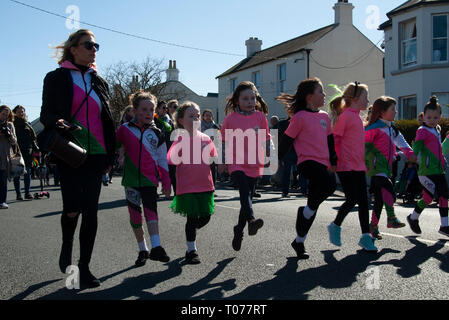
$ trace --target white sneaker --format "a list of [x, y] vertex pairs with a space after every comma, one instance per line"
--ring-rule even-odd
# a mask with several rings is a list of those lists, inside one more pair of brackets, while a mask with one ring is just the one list
[[10, 207], [5, 203], [1, 203], [0, 205], [0, 209], [7, 209]]

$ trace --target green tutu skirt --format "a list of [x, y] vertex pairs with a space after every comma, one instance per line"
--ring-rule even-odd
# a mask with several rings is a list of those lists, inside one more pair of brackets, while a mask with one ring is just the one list
[[179, 214], [186, 217], [195, 218], [203, 217], [212, 215], [214, 212], [214, 190], [209, 192], [195, 193], [191, 193], [176, 195], [170, 205], [170, 209], [175, 213]]

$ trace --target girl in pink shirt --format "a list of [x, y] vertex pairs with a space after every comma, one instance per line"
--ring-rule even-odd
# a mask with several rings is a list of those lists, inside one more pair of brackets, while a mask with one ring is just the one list
[[[239, 83], [232, 96], [228, 99], [225, 111], [226, 116], [222, 124], [221, 133], [225, 163], [233, 181], [238, 185], [239, 191], [241, 208], [238, 223], [234, 228], [234, 236], [232, 244], [234, 250], [239, 251], [241, 247], [243, 236], [243, 230], [248, 222], [248, 234], [251, 236], [256, 234], [258, 230], [263, 226], [263, 219], [255, 219], [252, 204], [252, 199], [257, 178], [263, 174], [265, 150], [269, 151], [270, 139], [268, 123], [265, 114], [268, 114], [268, 106], [260, 96], [257, 89], [253, 83], [247, 81]], [[225, 164], [219, 164], [219, 174], [225, 170]]]
[[336, 186], [335, 181], [328, 172], [328, 167], [332, 167], [330, 171], [335, 172], [337, 161], [335, 151], [330, 119], [326, 112], [319, 110], [324, 104], [324, 93], [321, 81], [317, 78], [303, 80], [299, 85], [295, 95], [283, 94], [276, 99], [287, 105], [287, 111], [292, 117], [279, 148], [278, 156], [281, 160], [293, 145], [298, 157], [298, 169], [309, 181], [307, 206], [298, 208], [296, 224], [297, 237], [291, 244], [299, 259], [305, 259], [309, 258], [304, 246], [304, 242], [315, 218], [319, 205], [335, 191]]
[[214, 185], [211, 172], [210, 165], [217, 154], [214, 144], [208, 136], [200, 131], [201, 126], [200, 121], [200, 109], [198, 105], [192, 102], [186, 102], [177, 109], [174, 115], [175, 127], [182, 130], [177, 131], [178, 137], [169, 149], [167, 156], [168, 163], [176, 166], [176, 194], [170, 206], [173, 212], [188, 217], [185, 228], [187, 243], [187, 250], [185, 258], [186, 263], [191, 264], [198, 264], [200, 261], [197, 251], [196, 244], [196, 229], [202, 228], [210, 221], [210, 217], [214, 212]]
[[365, 148], [365, 135], [363, 122], [360, 116], [360, 110], [366, 110], [368, 103], [368, 86], [356, 82], [348, 84], [342, 96], [331, 101], [330, 106], [332, 117], [335, 121], [333, 128], [333, 133], [338, 161], [337, 166], [337, 174], [341, 183], [346, 199], [338, 211], [337, 217], [328, 227], [330, 242], [337, 246], [341, 246], [341, 226], [348, 213], [358, 204], [358, 208], [359, 220], [362, 231], [362, 236], [358, 244], [365, 250], [372, 252], [377, 252], [369, 227], [369, 214], [366, 181]]

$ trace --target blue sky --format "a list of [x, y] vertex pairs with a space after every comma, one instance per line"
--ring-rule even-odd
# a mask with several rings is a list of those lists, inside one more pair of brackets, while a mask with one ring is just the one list
[[[180, 80], [198, 94], [205, 95], [209, 92], [218, 92], [218, 83], [215, 77], [245, 57], [246, 53], [245, 40], [253, 36], [262, 40], [264, 49], [330, 24], [334, 22], [333, 6], [338, 0], [301, 1], [297, 0], [264, 0], [254, 1], [228, 0], [224, 1], [212, 0], [168, 0], [164, 1], [142, 0], [119, 1], [115, 0], [17, 0], [24, 3], [65, 16], [67, 7], [73, 5], [79, 8], [80, 20], [89, 23], [127, 33], [176, 44], [240, 55], [242, 56], [219, 54], [187, 49], [134, 38], [81, 24], [81, 28], [87, 27], [95, 33], [96, 41], [102, 45], [96, 59], [100, 74], [105, 67], [119, 61], [140, 61], [148, 55], [154, 58], [169, 60], [177, 60], [177, 66], [180, 71]], [[19, 103], [25, 106], [30, 121], [39, 118], [43, 79], [46, 73], [57, 67], [56, 60], [52, 58], [54, 51], [49, 47], [64, 42], [73, 30], [67, 29], [65, 19], [44, 13], [7, 0], [0, 0], [0, 39], [2, 46], [0, 57], [0, 102], [12, 107]], [[379, 24], [387, 20], [386, 13], [406, 1], [404, 0], [354, 0], [354, 25], [376, 44], [383, 37], [383, 33], [372, 27], [376, 13], [371, 6], [375, 6], [379, 14]]]

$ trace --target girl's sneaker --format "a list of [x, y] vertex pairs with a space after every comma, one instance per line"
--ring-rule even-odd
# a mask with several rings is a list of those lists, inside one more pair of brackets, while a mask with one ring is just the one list
[[306, 251], [305, 248], [304, 243], [295, 242], [297, 241], [295, 240], [292, 241], [291, 245], [295, 251], [298, 259], [309, 259], [309, 255]]
[[422, 232], [419, 225], [419, 220], [417, 219], [415, 220], [411, 219], [411, 215], [410, 215], [408, 216], [407, 217], [407, 222], [408, 222], [410, 227], [413, 232], [417, 234], [421, 234]]
[[137, 259], [135, 262], [135, 266], [138, 267], [142, 266], [146, 264], [146, 260], [149, 259], [149, 252], [145, 250], [141, 250], [143, 251], [140, 251]]
[[162, 246], [157, 246], [159, 247], [152, 248], [150, 252], [149, 257], [150, 259], [155, 261], [166, 262], [170, 261], [170, 259], [167, 255], [165, 251]]
[[368, 252], [377, 253], [378, 249], [374, 244], [374, 238], [373, 238], [369, 235], [362, 235], [358, 244], [360, 246], [366, 251]]
[[341, 227], [332, 222], [327, 228], [328, 228], [330, 242], [335, 245], [337, 246], [341, 246]]
[[190, 264], [197, 264], [201, 263], [200, 258], [199, 260], [199, 255], [198, 255], [196, 250], [192, 250], [194, 251], [186, 252], [185, 259], [185, 263]]
[[7, 209], [10, 207], [5, 203], [1, 203], [0, 205], [0, 209]]
[[400, 222], [397, 217], [388, 217], [387, 224], [387, 228], [393, 228], [395, 229], [405, 227], [405, 223]]
[[370, 235], [371, 233], [372, 237], [378, 239], [376, 240], [381, 240], [382, 238], [382, 236], [380, 232], [379, 231], [378, 226], [373, 224], [374, 223], [370, 223]]

